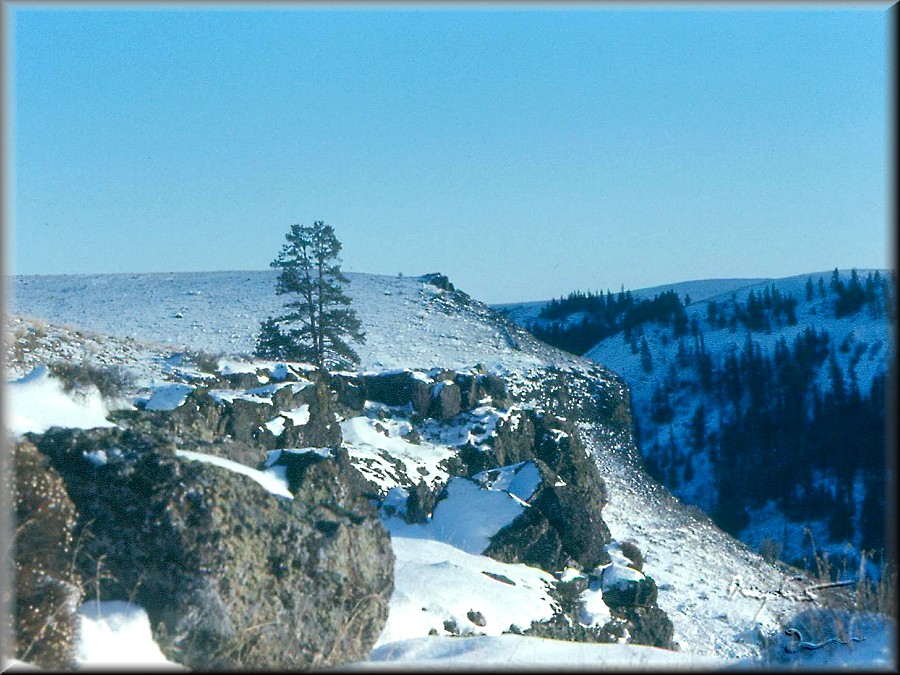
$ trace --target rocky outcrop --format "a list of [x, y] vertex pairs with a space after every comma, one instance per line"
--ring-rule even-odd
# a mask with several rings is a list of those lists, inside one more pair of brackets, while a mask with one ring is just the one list
[[424, 481], [420, 481], [415, 488], [410, 489], [406, 504], [405, 519], [410, 523], [424, 523], [430, 518], [439, 499], [441, 493], [441, 489], [432, 489], [427, 486]]
[[496, 434], [486, 447], [467, 446], [460, 449], [460, 460], [465, 464], [468, 476], [487, 471], [495, 467], [529, 461], [534, 462], [541, 472], [540, 485], [527, 501], [531, 507], [512, 523], [495, 535], [486, 554], [505, 562], [526, 562], [554, 572], [570, 564], [588, 570], [609, 560], [604, 548], [610, 540], [610, 533], [602, 517], [602, 511], [607, 499], [606, 485], [581, 444], [576, 430], [569, 422], [547, 413], [524, 410], [498, 423]]
[[424, 282], [443, 290], [450, 291], [456, 291], [455, 287], [446, 275], [439, 273], [429, 273], [418, 277]]
[[463, 412], [469, 411], [485, 403], [496, 406], [502, 406], [508, 403], [505, 385], [501, 379], [478, 368], [471, 372], [458, 373], [454, 371], [440, 370], [426, 374], [420, 371], [405, 371], [355, 376], [343, 374], [332, 375], [331, 384], [337, 405], [352, 414], [361, 414], [366, 400], [396, 407], [409, 406], [412, 413], [420, 418], [428, 417], [440, 420], [448, 420]]
[[534, 501], [534, 506], [540, 509], [558, 532], [568, 554], [586, 569], [608, 560], [605, 548], [611, 537], [607, 526], [602, 517], [602, 510], [607, 501], [606, 485], [593, 462], [587, 455], [574, 428], [569, 422], [547, 414], [535, 417], [535, 453], [557, 476], [558, 480], [552, 484], [544, 483], [545, 488]]
[[521, 563], [547, 570], [562, 570], [570, 560], [558, 532], [541, 511], [535, 508], [528, 508], [511, 524], [505, 527], [492, 537], [490, 545], [483, 554], [499, 561], [511, 563]]
[[631, 639], [631, 643], [674, 650], [676, 647], [673, 641], [674, 635], [674, 627], [666, 612], [654, 603], [653, 605], [638, 607], [620, 607], [613, 610], [613, 615], [625, 621], [625, 626]]
[[538, 409], [566, 419], [572, 422], [585, 422], [603, 429], [603, 445], [606, 451], [616, 453], [629, 465], [639, 470], [643, 468], [640, 453], [634, 444], [632, 436], [632, 418], [629, 389], [624, 380], [619, 376], [598, 365], [592, 365], [584, 369], [562, 369], [554, 367], [541, 368], [516, 382], [511, 395], [513, 402], [522, 405], [533, 405]]
[[[189, 392], [182, 403], [171, 410], [144, 410], [115, 413], [114, 418], [131, 428], [162, 429], [188, 449], [196, 449], [254, 466], [265, 458], [265, 450], [288, 447], [335, 447], [341, 444], [341, 431], [335, 415], [331, 391], [323, 377], [311, 374], [312, 379], [292, 380], [260, 386], [256, 375], [243, 373], [230, 376], [230, 381], [206, 384]], [[256, 381], [256, 387], [247, 390], [219, 388], [246, 380], [247, 376]]]
[[462, 411], [461, 404], [462, 398], [460, 388], [453, 380], [440, 380], [433, 388], [431, 392], [432, 397], [428, 411], [428, 415], [433, 418], [440, 420], [448, 420], [456, 416]]
[[[384, 625], [393, 584], [393, 558], [389, 538], [364, 492], [363, 480], [342, 453], [311, 454], [303, 466], [295, 466], [289, 478], [295, 499], [275, 497], [250, 478], [214, 465], [178, 458], [166, 433], [146, 434], [132, 430], [106, 429], [87, 431], [53, 429], [32, 439], [59, 473], [80, 515], [75, 533], [84, 541], [76, 559], [77, 566], [98, 587], [90, 589], [105, 600], [132, 599], [146, 609], [156, 641], [169, 659], [193, 668], [244, 668], [303, 669], [364, 660]], [[95, 574], [102, 559], [104, 574]]]
[[[168, 409], [145, 408], [113, 414], [124, 430], [54, 431], [34, 438], [62, 476], [69, 494], [81, 513], [77, 534], [84, 541], [75, 566], [89, 581], [89, 593], [108, 599], [132, 599], [148, 610], [156, 640], [170, 659], [197, 668], [310, 668], [364, 659], [384, 624], [393, 581], [391, 544], [372, 507], [384, 496], [355, 469], [341, 445], [339, 416], [376, 415], [385, 423], [374, 428], [412, 444], [444, 443], [462, 429], [457, 453], [442, 461], [448, 474], [477, 480], [477, 475], [520, 465], [539, 475], [531, 492], [515, 496], [528, 504], [519, 517], [496, 533], [483, 553], [503, 562], [526, 563], [555, 573], [570, 566], [587, 571], [609, 563], [610, 534], [602, 518], [607, 489], [573, 426], [588, 396], [562, 372], [533, 378], [539, 399], [521, 407], [511, 407], [510, 386], [521, 399], [523, 386], [476, 368], [461, 372], [440, 369], [359, 375], [285, 371], [280, 378], [260, 372], [195, 379], [181, 402]], [[655, 603], [656, 586], [649, 577], [642, 584], [610, 590], [610, 608], [636, 642], [665, 646], [671, 642], [671, 624]], [[248, 478], [208, 464], [185, 460], [175, 453], [180, 449], [198, 451], [282, 474], [294, 499], [274, 497]], [[427, 523], [442, 497], [441, 488], [408, 476], [402, 498], [389, 506], [410, 522]], [[575, 613], [534, 629], [539, 634], [606, 640], [612, 634], [595, 626], [580, 626]], [[606, 394], [614, 417], [622, 415], [612, 390]]]
[[14, 512], [12, 549], [13, 553], [15, 598], [5, 598], [14, 639], [13, 652], [15, 658], [46, 669], [65, 669], [73, 666], [74, 643], [77, 627], [77, 611], [84, 594], [80, 575], [72, 569], [73, 535], [76, 522], [76, 510], [65, 489], [61, 478], [35, 446], [25, 440], [12, 446], [12, 475], [5, 477], [6, 488], [11, 492]]

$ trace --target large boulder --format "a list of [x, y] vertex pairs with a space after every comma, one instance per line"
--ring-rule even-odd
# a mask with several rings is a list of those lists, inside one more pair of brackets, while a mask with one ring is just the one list
[[486, 402], [495, 407], [502, 407], [508, 404], [506, 387], [502, 379], [494, 375], [484, 373], [483, 367], [478, 365], [473, 372], [451, 373], [452, 379], [460, 389], [461, 399], [461, 409], [465, 411], [473, 409]]
[[391, 372], [364, 376], [357, 378], [340, 377], [332, 379], [337, 400], [352, 411], [362, 411], [361, 398], [391, 406], [410, 406], [416, 415], [445, 421], [463, 412], [475, 408], [488, 399], [493, 406], [501, 406], [507, 402], [506, 388], [502, 380], [495, 376], [482, 373], [480, 365], [475, 372], [458, 373], [449, 369], [428, 375], [414, 371]]
[[366, 399], [375, 402], [379, 402], [389, 406], [402, 406], [411, 405], [414, 412], [423, 416], [428, 414], [432, 401], [432, 392], [435, 384], [413, 371], [403, 371], [363, 376], [363, 382]]
[[410, 523], [425, 523], [432, 515], [435, 507], [440, 497], [443, 486], [439, 486], [435, 488], [429, 488], [424, 481], [420, 481], [415, 487], [409, 490], [409, 495], [406, 502], [406, 520]]
[[[592, 496], [581, 491], [579, 484], [570, 484], [540, 459], [532, 459], [520, 464], [484, 472], [474, 477], [480, 482], [497, 479], [498, 484], [509, 483], [506, 490], [529, 505], [517, 518], [494, 535], [484, 554], [504, 562], [529, 564], [553, 572], [569, 567], [591, 568], [609, 560], [605, 547], [610, 539], [608, 529], [598, 515], [603, 503]], [[524, 482], [515, 478], [518, 474], [532, 476]], [[526, 485], [526, 493], [514, 487]], [[584, 501], [578, 502], [576, 496], [580, 495]]]
[[484, 550], [483, 554], [496, 560], [509, 563], [521, 563], [547, 570], [559, 570], [565, 568], [568, 558], [558, 533], [538, 509], [528, 508], [515, 520], [494, 535], [488, 548]]
[[410, 371], [382, 373], [374, 375], [367, 375], [362, 378], [365, 398], [370, 401], [379, 402], [389, 406], [403, 406], [409, 403], [411, 399], [412, 385], [413, 379]]
[[13, 551], [15, 599], [5, 598], [13, 635], [13, 655], [18, 659], [46, 669], [66, 669], [73, 667], [74, 643], [78, 622], [77, 611], [84, 594], [80, 575], [73, 568], [73, 534], [76, 522], [76, 510], [65, 489], [61, 478], [35, 446], [25, 440], [12, 446], [12, 476], [5, 476], [6, 490], [11, 489], [14, 514], [12, 547]]
[[333, 401], [336, 411], [346, 417], [352, 417], [364, 413], [366, 398], [366, 387], [364, 377], [347, 373], [332, 373], [330, 376], [329, 387], [333, 393]]
[[279, 388], [272, 396], [274, 416], [257, 425], [251, 433], [252, 437], [267, 449], [291, 447], [333, 447], [341, 444], [341, 430], [336, 418], [330, 390], [324, 382], [316, 381], [313, 385], [301, 386], [292, 384]]
[[647, 606], [611, 608], [612, 615], [623, 621], [633, 644], [652, 646], [672, 650], [676, 649], [674, 641], [674, 627], [669, 617], [656, 603]]
[[[361, 476], [338, 453], [324, 453], [292, 476], [295, 499], [274, 496], [249, 477], [208, 463], [180, 458], [163, 432], [155, 436], [122, 429], [76, 430], [53, 429], [32, 439], [59, 472], [80, 515], [77, 530], [84, 543], [75, 561], [103, 600], [133, 600], [147, 609], [156, 642], [168, 658], [192, 668], [307, 669], [365, 659], [384, 625], [393, 584], [393, 556], [388, 535], [360, 486]], [[101, 559], [105, 575], [94, 574]]]
[[436, 272], [422, 275], [418, 278], [424, 282], [443, 290], [454, 292], [456, 289], [447, 276], [441, 273]]

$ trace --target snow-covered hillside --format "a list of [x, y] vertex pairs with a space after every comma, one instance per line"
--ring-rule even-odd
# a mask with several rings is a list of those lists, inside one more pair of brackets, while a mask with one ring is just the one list
[[[32, 276], [13, 277], [9, 286], [11, 312], [116, 336], [229, 355], [252, 354], [261, 320], [281, 312], [283, 298], [275, 295], [275, 271], [205, 273]], [[413, 277], [392, 277], [350, 273], [347, 292], [367, 334], [366, 344], [357, 347], [362, 369], [385, 370], [401, 368], [464, 367], [476, 361], [488, 366], [499, 364], [511, 368], [549, 362], [570, 362], [566, 355], [531, 344], [529, 351], [518, 349], [520, 340], [530, 341], [527, 334], [501, 321], [483, 304], [454, 302], [451, 291]]]
[[[487, 540], [521, 511], [534, 485], [528, 466], [507, 467], [507, 474], [487, 476], [481, 485], [451, 480], [428, 525], [409, 524], [385, 508], [384, 521], [394, 538], [396, 583], [388, 623], [369, 662], [357, 667], [373, 668], [384, 662], [417, 666], [565, 664], [574, 667], [702, 666], [770, 662], [800, 666], [826, 654], [828, 662], [887, 668], [894, 664], [890, 630], [854, 619], [848, 629], [868, 631], [864, 645], [832, 645], [818, 653], [784, 654], [782, 632], [806, 606], [801, 598], [806, 582], [788, 569], [768, 563], [680, 502], [629, 461], [630, 442], [620, 434], [586, 416], [573, 419], [610, 492], [604, 514], [614, 538], [610, 550], [615, 567], [617, 546], [634, 541], [644, 554], [643, 573], [657, 580], [660, 604], [673, 622], [678, 652], [636, 646], [565, 643], [506, 633], [512, 625], [522, 629], [551, 615], [554, 601], [547, 590], [559, 580], [538, 568], [502, 563], [479, 554]], [[191, 274], [16, 277], [11, 282], [11, 315], [6, 328], [15, 339], [7, 343], [8, 392], [7, 427], [18, 433], [57, 424], [91, 426], [103, 423], [103, 409], [131, 404], [69, 394], [43, 369], [28, 375], [32, 367], [55, 359], [119, 366], [135, 375], [127, 387], [130, 401], [167, 398], [162, 408], [178, 406], [174, 381], [201, 374], [180, 352], [190, 350], [214, 352], [219, 373], [256, 370], [248, 363], [259, 322], [280, 309], [270, 271]], [[459, 292], [419, 279], [355, 274], [348, 289], [368, 339], [359, 349], [362, 372], [415, 369], [415, 377], [434, 382], [446, 368], [466, 372], [481, 363], [484, 372], [504, 377], [521, 410], [541, 404], [538, 392], [549, 369], [583, 383], [586, 398], [596, 389], [624, 392], [620, 378], [593, 363], [548, 347], [485, 306]], [[384, 490], [386, 507], [415, 475], [432, 484], [449, 480], [440, 463], [466, 443], [477, 444], [517, 411], [485, 405], [440, 424], [416, 422], [408, 411], [367, 403], [365, 414], [341, 421], [344, 444], [355, 464]], [[144, 644], [141, 658], [158, 663], [158, 652], [147, 646], [146, 616], [136, 607], [107, 606], [102, 617], [87, 603], [83, 608], [82, 662], [90, 666], [106, 658], [91, 637], [116, 635], [115, 617]], [[602, 624], [609, 616], [601, 587], [589, 586], [582, 594], [585, 625]], [[293, 409], [271, 417], [272, 433], [308, 420], [307, 410]], [[458, 634], [474, 636], [449, 642], [450, 620]], [[266, 481], [281, 480], [275, 466], [266, 469]]]
[[[714, 329], [705, 325], [710, 303], [746, 302], [750, 293], [762, 293], [767, 286], [773, 286], [784, 294], [791, 294], [798, 302], [796, 310], [796, 325], [773, 326], [769, 332], [753, 332], [752, 336], [768, 354], [783, 336], [789, 343], [807, 328], [827, 331], [832, 337], [832, 343], [839, 345], [848, 340], [866, 348], [863, 358], [858, 361], [855, 370], [861, 389], [867, 390], [876, 374], [885, 373], [893, 342], [889, 322], [882, 316], [876, 319], [865, 310], [851, 317], [835, 318], [830, 306], [834, 299], [821, 297], [816, 290], [811, 301], [806, 301], [805, 288], [809, 279], [818, 290], [818, 279], [828, 285], [832, 272], [822, 272], [778, 279], [750, 280], [727, 280], [735, 285], [724, 290], [720, 280], [699, 281], [634, 291], [635, 297], [651, 297], [666, 290], [674, 290], [683, 298], [687, 293], [693, 302], [686, 308], [689, 320], [695, 318], [702, 324], [707, 349], [712, 353], [722, 353], [730, 349], [740, 349], [748, 331], [739, 327], [735, 332], [729, 327]], [[624, 377], [629, 383], [637, 400], [649, 400], [648, 394], [654, 382], [662, 379], [669, 364], [675, 361], [678, 345], [671, 332], [655, 326], [644, 332], [654, 360], [660, 367], [654, 366], [655, 375], [649, 375], [642, 370], [639, 356], [632, 353], [627, 342], [620, 338], [604, 340], [584, 356], [603, 364]], [[850, 373], [851, 352], [837, 352], [844, 372]], [[826, 386], [827, 372], [819, 373], [819, 386]], [[860, 278], [877, 270], [858, 270]], [[842, 271], [841, 279], [849, 279], [849, 271]], [[881, 275], [889, 276], [890, 271], [880, 270]]]
[[[773, 397], [784, 396], [777, 387], [791, 378], [790, 368], [806, 369], [805, 360], [813, 358], [808, 397], [809, 409], [834, 388], [835, 369], [841, 374], [838, 386], [858, 391], [864, 402], [872, 393], [873, 381], [881, 388], [893, 350], [892, 328], [885, 311], [882, 286], [892, 274], [885, 270], [841, 271], [836, 278], [847, 288], [856, 274], [861, 301], [863, 280], [874, 301], [837, 317], [833, 271], [776, 279], [701, 280], [632, 291], [635, 300], [652, 298], [673, 290], [684, 303], [680, 336], [670, 317], [664, 322], [649, 321], [601, 340], [584, 355], [621, 375], [631, 388], [641, 450], [649, 467], [681, 498], [712, 513], [721, 501], [714, 473], [722, 471], [715, 452], [723, 447], [724, 430], [748, 405], [723, 392], [733, 381], [739, 398], [755, 385]], [[746, 522], [732, 518], [743, 539], [756, 548], [778, 549], [783, 559], [798, 560], [810, 555], [808, 528], [819, 545], [837, 554], [845, 553], [848, 540], [857, 552], [863, 540], [859, 519], [872, 518], [863, 514], [866, 493], [882, 489], [860, 473], [853, 481], [852, 494], [842, 499], [853, 512], [853, 535], [843, 539], [833, 531], [838, 515], [800, 515], [806, 507], [797, 507], [789, 518], [771, 501], [750, 509]], [[502, 307], [504, 313], [522, 325], [548, 326], [554, 323], [577, 331], [584, 311], [550, 319], [539, 316], [546, 302]], [[815, 489], [837, 491], [835, 478], [822, 473]], [[819, 341], [811, 358], [801, 349], [803, 338], [814, 334]], [[761, 462], [757, 475], [763, 485], [768, 471], [786, 472], [774, 463]], [[745, 312], [755, 301], [761, 325], [753, 326]], [[782, 433], [780, 444], [806, 442], [789, 433]], [[773, 313], [771, 302], [776, 305], [785, 299], [785, 313]], [[861, 423], [847, 416], [847, 427]], [[755, 425], [762, 425], [758, 404]], [[829, 367], [829, 355], [833, 356], [835, 367]], [[835, 502], [834, 509], [847, 508]]]

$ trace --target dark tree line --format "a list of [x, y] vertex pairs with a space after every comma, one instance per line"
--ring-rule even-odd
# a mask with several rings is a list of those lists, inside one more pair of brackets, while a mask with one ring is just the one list
[[881, 318], [885, 310], [884, 303], [879, 301], [879, 290], [885, 290], [888, 281], [882, 277], [879, 271], [867, 274], [865, 281], [861, 282], [857, 271], [852, 268], [849, 281], [845, 282], [841, 279], [837, 269], [834, 269], [829, 286], [835, 295], [834, 310], [836, 317], [850, 316], [860, 311], [864, 306], [869, 305], [873, 318]]
[[796, 310], [797, 300], [792, 294], [780, 292], [773, 284], [765, 287], [763, 291], [751, 291], [748, 296], [746, 302], [739, 302], [734, 294], [728, 302], [710, 301], [707, 305], [707, 322], [714, 328], [728, 328], [734, 333], [740, 328], [755, 332], [770, 332], [775, 327], [791, 326], [797, 324]]
[[[571, 353], [581, 355], [601, 341], [622, 331], [625, 339], [632, 344], [633, 351], [637, 353], [637, 341], [642, 335], [642, 325], [651, 322], [667, 327], [672, 326], [676, 338], [688, 333], [688, 320], [685, 308], [689, 298], [683, 302], [674, 290], [666, 291], [649, 299], [635, 300], [630, 291], [622, 290], [618, 294], [575, 291], [564, 298], [555, 299], [543, 307], [539, 316], [542, 322], [532, 322], [527, 329], [541, 340]], [[583, 314], [579, 320], [566, 320], [576, 314]]]

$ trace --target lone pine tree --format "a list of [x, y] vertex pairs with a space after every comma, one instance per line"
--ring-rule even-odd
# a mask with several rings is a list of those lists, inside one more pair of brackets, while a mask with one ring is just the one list
[[285, 304], [286, 313], [269, 318], [261, 323], [256, 345], [256, 353], [259, 357], [309, 362], [323, 369], [358, 364], [359, 357], [348, 341], [364, 343], [365, 339], [360, 323], [342, 286], [350, 282], [341, 271], [339, 254], [341, 247], [332, 227], [319, 220], [308, 226], [294, 224], [285, 236], [286, 242], [271, 266], [280, 269], [276, 286], [276, 294], [291, 297]]

